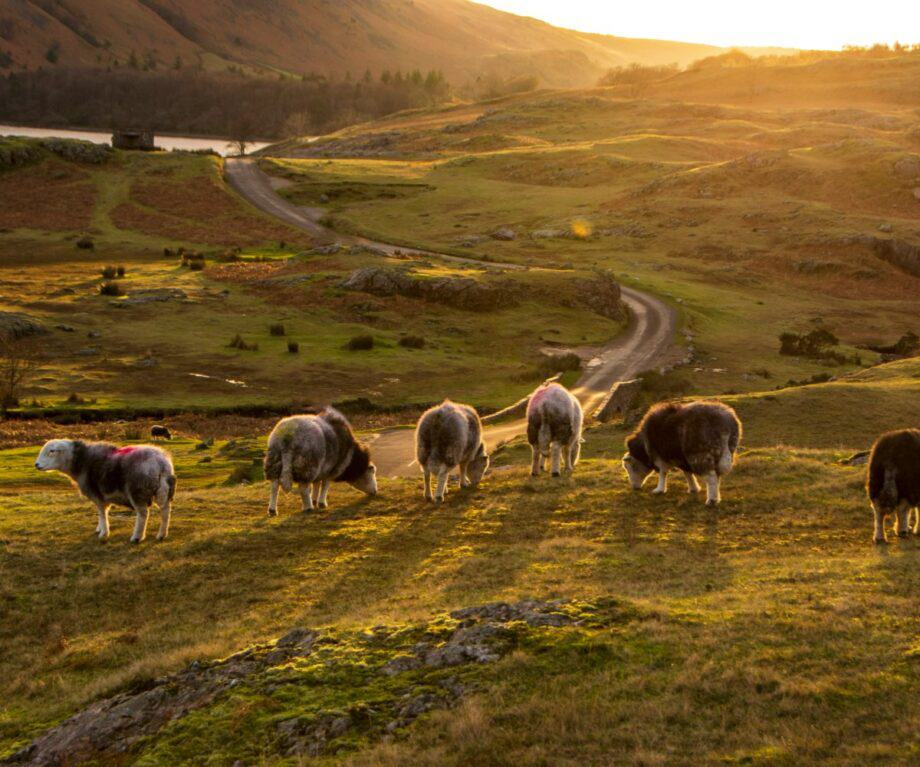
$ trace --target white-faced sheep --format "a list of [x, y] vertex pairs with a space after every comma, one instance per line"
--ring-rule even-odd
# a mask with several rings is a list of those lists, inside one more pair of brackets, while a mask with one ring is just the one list
[[[874, 541], [880, 544], [886, 542], [885, 519], [890, 515], [897, 517], [897, 532], [900, 537], [906, 537], [911, 533], [920, 534], [920, 430], [910, 429], [887, 433], [879, 437], [872, 449], [869, 461], [867, 491], [874, 510]], [[916, 510], [917, 518], [912, 528], [910, 522], [911, 510]]]
[[168, 534], [172, 503], [176, 487], [176, 478], [170, 455], [156, 446], [143, 446], [119, 447], [107, 443], [88, 443], [78, 440], [51, 440], [44, 445], [34, 465], [41, 471], [58, 471], [70, 477], [84, 496], [96, 505], [98, 513], [97, 535], [104, 542], [110, 535], [108, 512], [111, 505], [123, 506], [135, 510], [136, 520], [131, 542], [139, 543], [145, 539], [149, 507], [155, 500], [161, 511], [161, 521], [157, 539], [164, 540]]
[[329, 487], [332, 482], [344, 482], [369, 495], [377, 494], [376, 468], [370, 459], [369, 450], [358, 442], [346, 418], [333, 408], [327, 408], [317, 415], [307, 415], [285, 418], [277, 424], [269, 437], [268, 448], [264, 463], [266, 479], [271, 480], [271, 491], [268, 511], [270, 516], [276, 516], [279, 487], [290, 493], [295, 482], [299, 485], [303, 511], [312, 511], [315, 505], [326, 509]]
[[[477, 486], [488, 468], [489, 460], [482, 438], [482, 428], [480, 418], [474, 409], [468, 406], [446, 401], [439, 406], [430, 409], [421, 416], [416, 431], [416, 457], [424, 475], [424, 493], [427, 500], [444, 501], [449, 473], [459, 466], [461, 487]], [[431, 477], [433, 473], [437, 478], [437, 488], [432, 498]]]
[[572, 472], [579, 459], [582, 439], [583, 411], [578, 399], [558, 382], [541, 385], [531, 396], [527, 408], [527, 438], [532, 450], [532, 474], [537, 477], [545, 468], [546, 459], [552, 456], [552, 477], [560, 476], [563, 456], [566, 470]]
[[741, 423], [733, 409], [723, 404], [712, 402], [685, 403], [665, 403], [654, 406], [644, 417], [637, 430], [626, 441], [627, 453], [624, 457], [623, 463], [633, 488], [639, 490], [651, 472], [657, 469], [659, 476], [655, 493], [667, 493], [667, 476], [670, 469], [676, 468], [684, 472], [691, 494], [701, 490], [697, 477], [705, 478], [707, 485], [707, 505], [716, 505], [721, 501], [720, 488], [721, 478], [732, 470], [736, 451], [742, 435]]

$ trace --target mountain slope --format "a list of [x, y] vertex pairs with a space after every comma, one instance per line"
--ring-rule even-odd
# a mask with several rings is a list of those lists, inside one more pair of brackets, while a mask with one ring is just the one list
[[[441, 68], [453, 82], [463, 82], [481, 73], [486, 59], [505, 61], [511, 71], [526, 65], [538, 70], [547, 85], [579, 85], [593, 82], [602, 69], [627, 63], [685, 63], [720, 51], [707, 45], [629, 39], [570, 31], [464, 0], [203, 0], [193, 3], [176, 0], [0, 0], [0, 67], [8, 54], [7, 68], [15, 70], [54, 66], [106, 66], [127, 64], [133, 55], [139, 65], [173, 66], [179, 56], [183, 66], [195, 65], [210, 69], [242, 64], [263, 71], [275, 70], [300, 74], [312, 72], [340, 76], [388, 69]], [[556, 61], [565, 52], [566, 67], [540, 66], [541, 56]]]

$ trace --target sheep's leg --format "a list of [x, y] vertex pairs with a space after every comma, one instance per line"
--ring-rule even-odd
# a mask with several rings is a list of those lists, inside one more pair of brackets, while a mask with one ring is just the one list
[[268, 509], [268, 514], [271, 518], [277, 516], [277, 502], [280, 486], [280, 480], [273, 480], [271, 484], [270, 499]]
[[427, 501], [432, 501], [433, 497], [431, 487], [431, 482], [432, 472], [426, 465], [423, 470], [424, 496]]
[[327, 498], [331, 483], [331, 480], [325, 479], [318, 483], [319, 487], [319, 491], [317, 497], [317, 504], [319, 508], [324, 509], [328, 507], [328, 502]]
[[909, 526], [910, 508], [907, 502], [902, 502], [897, 511], [897, 533], [899, 537], [904, 538], [908, 537], [910, 530]]
[[721, 502], [720, 487], [720, 478], [717, 473], [713, 471], [707, 477], [707, 497], [706, 506], [716, 506]]
[[684, 472], [688, 485], [689, 493], [694, 494], [701, 492], [701, 487], [696, 477], [693, 473], [689, 472]]
[[130, 541], [133, 543], [138, 544], [145, 540], [149, 509], [148, 505], [139, 504], [135, 502], [133, 505], [136, 515], [135, 526]]
[[532, 445], [532, 476], [538, 476], [542, 473], [544, 465], [542, 451], [538, 445]]
[[874, 521], [874, 542], [877, 544], [883, 544], [887, 542], [886, 538], [885, 527], [886, 510], [879, 505], [878, 501], [873, 501]]
[[103, 502], [97, 503], [98, 519], [96, 532], [100, 540], [104, 542], [109, 538], [110, 532], [108, 511], [109, 513], [109, 505]]
[[668, 476], [669, 468], [666, 466], [658, 466], [658, 483], [656, 487], [653, 491], [654, 494], [663, 494], [667, 493], [668, 485]]
[[302, 500], [302, 510], [304, 513], [309, 512], [314, 510], [313, 498], [312, 497], [313, 483], [308, 483], [300, 485], [300, 492]]
[[920, 506], [914, 508], [913, 512], [914, 516], [914, 523], [912, 528], [911, 528], [914, 535], [920, 535]]
[[574, 469], [579, 460], [581, 447], [581, 438], [576, 437], [569, 445], [565, 453], [566, 464], [566, 468], [570, 473], [574, 472]]
[[161, 517], [160, 526], [156, 538], [159, 542], [166, 539], [168, 535], [171, 516], [171, 501], [167, 493], [163, 492], [158, 499], [158, 504], [160, 508]]
[[472, 484], [467, 475], [468, 465], [467, 463], [462, 463], [459, 465], [460, 475], [460, 486], [463, 488], [468, 488]]
[[554, 442], [551, 447], [551, 457], [552, 477], [558, 477], [561, 475], [561, 459], [562, 447], [559, 442]]
[[441, 467], [438, 472], [437, 485], [435, 499], [438, 502], [444, 502], [446, 491], [449, 474], [449, 469], [446, 467]]

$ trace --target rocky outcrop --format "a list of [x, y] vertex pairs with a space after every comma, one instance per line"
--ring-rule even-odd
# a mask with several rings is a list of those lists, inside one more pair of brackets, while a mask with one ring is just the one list
[[340, 284], [346, 289], [382, 296], [392, 296], [397, 295], [425, 300], [456, 308], [472, 310], [489, 310], [507, 307], [516, 303], [519, 291], [511, 281], [481, 282], [471, 278], [457, 277], [422, 278], [400, 269], [380, 267], [364, 267], [353, 272]]
[[634, 379], [629, 381], [623, 381], [616, 383], [595, 413], [595, 417], [600, 423], [605, 423], [613, 419], [618, 414], [624, 416], [632, 408], [642, 391], [642, 379]]
[[[592, 604], [530, 600], [513, 604], [495, 603], [458, 610], [424, 625], [394, 627], [380, 626], [364, 631], [343, 631], [296, 628], [272, 644], [256, 646], [214, 663], [195, 662], [176, 674], [145, 682], [114, 696], [96, 702], [45, 733], [1, 764], [58, 767], [88, 763], [129, 763], [167, 724], [179, 725], [184, 717], [234, 694], [271, 696], [278, 690], [277, 707], [282, 712], [293, 685], [308, 685], [312, 700], [320, 700], [321, 685], [347, 685], [350, 692], [368, 686], [372, 679], [381, 680], [371, 701], [343, 708], [313, 708], [308, 714], [295, 707], [289, 716], [265, 725], [273, 730], [265, 736], [279, 755], [288, 757], [317, 756], [332, 751], [336, 740], [350, 736], [381, 737], [407, 725], [429, 710], [451, 706], [472, 688], [474, 669], [499, 661], [530, 635], [537, 642], [545, 630], [572, 627], [600, 628], [635, 617], [636, 612], [613, 600]], [[327, 700], [341, 701], [343, 696], [337, 692]], [[328, 669], [328, 677], [321, 678], [317, 669]]]
[[892, 239], [882, 239], [874, 238], [873, 247], [877, 255], [884, 260], [913, 275], [920, 276], [920, 247], [904, 240]]
[[578, 302], [595, 312], [612, 320], [623, 321], [628, 318], [628, 311], [622, 300], [621, 289], [619, 284], [611, 272], [599, 271], [593, 279], [587, 280], [579, 280], [578, 285]]
[[49, 332], [47, 328], [38, 320], [25, 314], [10, 312], [0, 312], [0, 335], [15, 340], [38, 335], [43, 335]]

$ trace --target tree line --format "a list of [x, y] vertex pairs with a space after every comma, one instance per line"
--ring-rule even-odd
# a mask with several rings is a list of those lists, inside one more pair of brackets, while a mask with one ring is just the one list
[[122, 68], [105, 71], [88, 69], [45, 69], [0, 75], [0, 121], [23, 124], [92, 127], [103, 129], [140, 128], [166, 132], [226, 136], [235, 139], [274, 139], [328, 132], [358, 122], [378, 118], [398, 111], [440, 103], [450, 97], [451, 88], [440, 71], [383, 72], [376, 76], [369, 71], [359, 78], [329, 79], [321, 75], [280, 76], [276, 79], [248, 77], [240, 71], [211, 73], [188, 69], [150, 70]]

